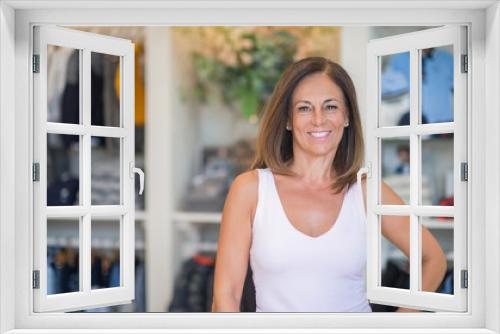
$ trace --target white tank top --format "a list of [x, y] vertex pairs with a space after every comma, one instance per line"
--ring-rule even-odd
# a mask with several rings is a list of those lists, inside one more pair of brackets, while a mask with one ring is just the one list
[[311, 237], [301, 232], [290, 223], [281, 204], [272, 172], [268, 169], [257, 169], [259, 175], [258, 200], [252, 230], [253, 237], [250, 252], [250, 261], [256, 293], [256, 312], [372, 312], [366, 296], [365, 281], [366, 247], [366, 221], [360, 187], [357, 183], [350, 187], [346, 193], [336, 222], [328, 231], [317, 237]]

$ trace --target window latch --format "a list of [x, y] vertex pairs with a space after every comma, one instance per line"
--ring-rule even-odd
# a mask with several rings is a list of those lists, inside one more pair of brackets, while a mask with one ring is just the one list
[[371, 164], [372, 163], [368, 162], [365, 167], [360, 168], [357, 174], [357, 181], [360, 182], [361, 182], [361, 176], [364, 174], [366, 174], [368, 179], [369, 178], [371, 177]]
[[144, 188], [144, 173], [141, 169], [134, 166], [134, 162], [130, 162], [129, 169], [130, 167], [130, 178], [134, 178], [135, 173], [139, 174], [140, 180], [139, 178], [140, 187], [139, 191], [139, 195], [142, 195]]

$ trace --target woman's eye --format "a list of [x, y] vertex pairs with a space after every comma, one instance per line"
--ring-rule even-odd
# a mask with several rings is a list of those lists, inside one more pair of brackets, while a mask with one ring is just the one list
[[330, 105], [326, 106], [326, 109], [330, 111], [336, 110], [337, 108], [337, 106], [333, 105]]
[[308, 111], [309, 109], [309, 107], [307, 106], [301, 106], [303, 107], [299, 107], [298, 110], [302, 112], [303, 111]]

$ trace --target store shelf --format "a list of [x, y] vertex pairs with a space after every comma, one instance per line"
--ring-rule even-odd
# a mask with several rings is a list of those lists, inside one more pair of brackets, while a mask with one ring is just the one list
[[427, 227], [429, 229], [453, 229], [453, 221], [444, 221], [436, 219], [427, 219], [423, 221], [423, 226]]
[[[218, 212], [196, 212], [182, 211], [178, 211], [174, 213], [174, 221], [178, 224], [188, 224], [192, 223], [201, 224], [219, 224], [221, 220], [222, 213]], [[423, 223], [424, 226], [430, 229], [453, 229], [453, 221], [443, 221], [436, 219], [426, 219]]]
[[[423, 141], [448, 141], [452, 142], [454, 137], [450, 136], [438, 136], [426, 135], [422, 135], [420, 136]], [[407, 136], [405, 137], [382, 137], [385, 143], [400, 143], [404, 142], [409, 143], [409, 137]]]
[[141, 211], [135, 211], [135, 220], [139, 220], [143, 221], [147, 220], [147, 213], [145, 211], [139, 210]]
[[199, 212], [179, 211], [175, 211], [173, 218], [176, 224], [187, 224], [191, 223], [204, 224], [220, 224], [222, 213], [218, 212]]

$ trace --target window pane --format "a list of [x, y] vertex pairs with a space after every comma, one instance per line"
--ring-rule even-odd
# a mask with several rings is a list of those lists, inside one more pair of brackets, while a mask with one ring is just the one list
[[[396, 192], [406, 204], [409, 204], [410, 194], [410, 141], [408, 137], [399, 137], [393, 138], [381, 139], [381, 168], [382, 180]], [[382, 203], [379, 195], [379, 203], [382, 204]], [[386, 204], [398, 204], [396, 203], [383, 203]]]
[[56, 294], [80, 291], [79, 282], [79, 218], [55, 219], [47, 219], [47, 294]]
[[454, 120], [453, 113], [454, 82], [453, 59], [453, 48], [452, 45], [425, 49], [421, 50], [421, 107], [421, 124], [430, 123], [451, 122]]
[[454, 184], [453, 156], [454, 140], [453, 132], [447, 134], [439, 134], [421, 137], [421, 153], [422, 157], [421, 166], [422, 171], [421, 186], [422, 196], [421, 203], [424, 205], [454, 206], [454, 192], [453, 188]]
[[79, 205], [79, 164], [80, 160], [79, 155], [79, 136], [73, 135], [49, 134], [47, 136], [47, 206], [64, 206]]
[[81, 120], [80, 113], [80, 59], [79, 50], [52, 45], [48, 45], [47, 50], [47, 121], [52, 122], [79, 124]]
[[[409, 258], [395, 245], [390, 241], [384, 237], [382, 228], [380, 250], [381, 251], [379, 272], [381, 279], [381, 286], [403, 289], [409, 289], [410, 275], [410, 269]], [[381, 227], [383, 218], [385, 222], [384, 224], [392, 225], [397, 224], [404, 224], [405, 226], [403, 234], [409, 245], [410, 236], [409, 221], [409, 216], [379, 216]]]
[[120, 126], [120, 102], [119, 98], [120, 84], [120, 57], [112, 55], [104, 54], [91, 51], [91, 125], [118, 127]]
[[121, 161], [120, 150], [121, 138], [97, 137], [92, 137], [91, 142], [91, 172], [92, 176], [91, 195], [91, 205], [121, 205], [120, 181], [121, 177]]
[[380, 89], [379, 96], [380, 100], [379, 127], [403, 125], [409, 125], [410, 99], [410, 56], [408, 51], [403, 53], [394, 54], [379, 57], [381, 74], [380, 77]]
[[[454, 255], [453, 248], [454, 242], [453, 217], [420, 217], [421, 224], [427, 229], [421, 229], [422, 236], [421, 239], [422, 244], [421, 247], [422, 255], [421, 253], [422, 268], [424, 268], [424, 254], [432, 249], [432, 237], [436, 240], [446, 257], [446, 270], [443, 266], [444, 275], [440, 282], [434, 285], [432, 285], [426, 281], [424, 282], [425, 277], [422, 271], [420, 291], [436, 292], [446, 294], [453, 294], [454, 292], [453, 284], [454, 280], [453, 274], [454, 262]], [[438, 256], [434, 254], [430, 254], [430, 256]], [[435, 270], [436, 268], [430, 269]], [[428, 243], [424, 241], [429, 241]]]
[[93, 217], [91, 225], [91, 283], [92, 289], [108, 288], [113, 287], [120, 287], [120, 224], [121, 226], [120, 218], [101, 218]]

